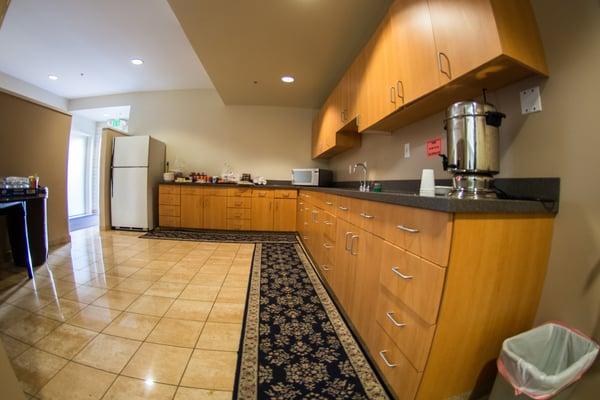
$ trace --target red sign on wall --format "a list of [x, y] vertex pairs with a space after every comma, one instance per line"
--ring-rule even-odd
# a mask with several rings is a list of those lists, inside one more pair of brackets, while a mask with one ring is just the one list
[[427, 153], [428, 156], [433, 156], [441, 154], [441, 150], [442, 142], [441, 137], [437, 137], [439, 138], [432, 139], [427, 141], [426, 145]]

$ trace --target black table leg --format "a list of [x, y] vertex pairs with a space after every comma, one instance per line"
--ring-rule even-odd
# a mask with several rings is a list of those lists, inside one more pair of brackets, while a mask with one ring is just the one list
[[18, 266], [26, 266], [27, 268], [29, 279], [33, 278], [33, 271], [29, 247], [29, 241], [27, 225], [27, 208], [25, 202], [18, 202], [4, 211], [7, 216], [7, 221], [9, 237], [14, 264]]

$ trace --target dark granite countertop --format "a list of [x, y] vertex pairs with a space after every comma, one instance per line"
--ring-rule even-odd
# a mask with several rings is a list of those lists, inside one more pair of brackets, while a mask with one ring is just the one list
[[551, 200], [547, 201], [506, 199], [459, 199], [442, 196], [429, 197], [419, 196], [415, 190], [400, 190], [377, 192], [362, 192], [358, 190], [344, 187], [319, 187], [295, 186], [285, 182], [261, 185], [213, 184], [183, 183], [172, 182], [163, 184], [205, 187], [247, 187], [273, 189], [296, 189], [316, 191], [355, 198], [386, 203], [453, 213], [510, 213], [533, 214], [554, 214], [558, 212], [558, 201]]

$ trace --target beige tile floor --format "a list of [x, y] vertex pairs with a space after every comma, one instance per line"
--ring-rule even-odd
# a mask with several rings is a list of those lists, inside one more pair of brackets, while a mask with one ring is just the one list
[[44, 400], [95, 399], [231, 399], [249, 274], [254, 246], [249, 244], [204, 243], [139, 239], [137, 233], [119, 232], [98, 232], [95, 228], [74, 232], [71, 243], [51, 251], [47, 264], [36, 269], [35, 280], [28, 281], [23, 270], [6, 265], [0, 266], [0, 337], [26, 394], [31, 398]]

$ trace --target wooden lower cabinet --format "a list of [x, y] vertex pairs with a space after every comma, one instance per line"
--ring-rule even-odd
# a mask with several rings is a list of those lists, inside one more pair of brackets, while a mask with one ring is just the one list
[[251, 229], [258, 231], [273, 231], [273, 199], [268, 197], [252, 197], [251, 216]]
[[296, 231], [296, 199], [280, 198], [275, 198], [274, 201], [273, 228], [274, 231]]
[[188, 194], [182, 194], [180, 203], [180, 226], [183, 228], [193, 228], [197, 229], [203, 227], [203, 205], [204, 199], [202, 195]]
[[[504, 340], [532, 327], [543, 284], [552, 236], [553, 215], [483, 214], [448, 213], [397, 206], [391, 209], [362, 200], [339, 197], [330, 200], [317, 191], [300, 190], [297, 217], [297, 230], [340, 308], [394, 395], [398, 399], [436, 400], [456, 397], [477, 398], [490, 391], [496, 372], [491, 368]], [[326, 199], [337, 207], [335, 216], [325, 210]], [[333, 222], [336, 227], [334, 236], [326, 221]], [[407, 229], [397, 229], [398, 224]]]
[[203, 228], [210, 229], [227, 229], [227, 197], [217, 196], [205, 196], [203, 204]]

